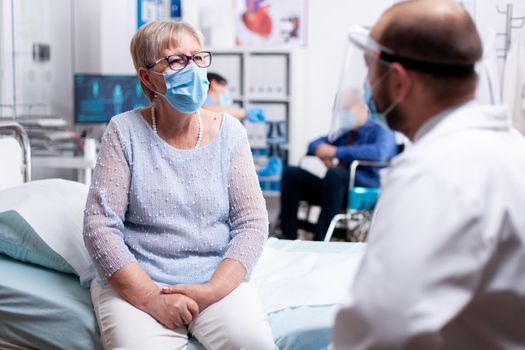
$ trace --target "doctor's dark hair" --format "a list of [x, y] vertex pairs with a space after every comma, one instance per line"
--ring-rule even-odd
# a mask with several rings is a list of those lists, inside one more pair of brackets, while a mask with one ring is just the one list
[[[183, 37], [188, 35], [194, 38], [202, 49], [203, 45], [203, 36], [197, 29], [190, 24], [185, 22], [165, 21], [153, 21], [142, 26], [134, 35], [130, 44], [130, 49], [133, 62], [137, 73], [140, 67], [145, 67], [154, 62], [163, 56], [163, 51], [172, 47], [178, 47]], [[141, 86], [145, 96], [152, 102], [155, 94], [141, 82]]]
[[[459, 5], [455, 13], [440, 14], [437, 10], [433, 12], [436, 2], [421, 0], [404, 1], [393, 6], [385, 13], [390, 19], [382, 32], [378, 41], [383, 45], [399, 55], [421, 61], [444, 65], [474, 66], [482, 57], [482, 44], [474, 22], [466, 10]], [[478, 77], [475, 71], [471, 69], [463, 74], [455, 75], [449, 75], [438, 72], [417, 72], [421, 77], [424, 84], [429, 92], [439, 101], [446, 100], [447, 98], [461, 96], [472, 93], [476, 90]]]
[[214, 81], [222, 85], [226, 85], [227, 83], [227, 79], [221, 75], [217, 73], [212, 72], [208, 72], [207, 74], [207, 78], [209, 82]]

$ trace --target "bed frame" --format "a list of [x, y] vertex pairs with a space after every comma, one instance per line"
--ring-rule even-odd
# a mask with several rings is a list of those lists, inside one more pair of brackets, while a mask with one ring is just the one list
[[14, 135], [20, 146], [23, 155], [22, 159], [22, 163], [23, 181], [27, 182], [31, 181], [31, 151], [29, 139], [28, 135], [24, 128], [19, 124], [15, 122], [11, 121], [0, 121], [0, 135], [5, 135], [10, 136]]
[[[21, 125], [12, 121], [0, 121], [0, 142], [7, 137], [14, 137], [19, 144], [22, 154], [22, 160], [21, 169], [23, 173], [23, 182], [27, 182], [31, 181], [31, 152], [29, 138], [27, 133]], [[8, 350], [32, 350], [31, 348], [23, 347], [12, 343], [8, 340], [0, 337], [0, 348]], [[12, 164], [4, 164], [4, 166], [8, 167]]]
[[[0, 164], [2, 164], [0, 170], [0, 176], [2, 172], [1, 169], [5, 169], [9, 166], [14, 166], [21, 170], [22, 180], [23, 182], [27, 182], [31, 181], [31, 153], [29, 139], [27, 133], [21, 125], [15, 122], [9, 121], [0, 121]], [[22, 157], [22, 164], [18, 164], [19, 157], [16, 164], [3, 162], [4, 157], [9, 160], [9, 154], [6, 154], [4, 147], [4, 154], [2, 154], [2, 142], [7, 138], [3, 136], [7, 136], [11, 138], [15, 137], [19, 144]], [[13, 350], [35, 350], [34, 348], [18, 345], [11, 342], [13, 341], [5, 338], [9, 335], [0, 336], [0, 349]], [[313, 333], [316, 339], [321, 339], [327, 331], [323, 325], [323, 328], [309, 329], [305, 329], [305, 332], [310, 334], [307, 336], [312, 337]], [[294, 335], [298, 332], [282, 333], [281, 336], [285, 338], [284, 345], [287, 349], [289, 345], [296, 349], [298, 348], [296, 344], [291, 342], [285, 337], [292, 337], [289, 339], [295, 339]], [[9, 140], [11, 149], [13, 149], [13, 141]], [[282, 322], [281, 316], [278, 316], [277, 320]], [[322, 318], [326, 318], [326, 314], [321, 314]], [[315, 315], [320, 316], [316, 311]], [[302, 342], [302, 344], [306, 346], [306, 343]]]

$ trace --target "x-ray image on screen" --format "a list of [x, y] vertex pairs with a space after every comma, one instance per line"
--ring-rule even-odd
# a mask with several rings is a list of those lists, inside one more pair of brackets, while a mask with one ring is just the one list
[[76, 74], [74, 79], [75, 105], [75, 121], [78, 123], [107, 123], [113, 116], [132, 109], [143, 107], [149, 104], [147, 100], [143, 94], [139, 80], [135, 75], [126, 76], [120, 75], [96, 75]]

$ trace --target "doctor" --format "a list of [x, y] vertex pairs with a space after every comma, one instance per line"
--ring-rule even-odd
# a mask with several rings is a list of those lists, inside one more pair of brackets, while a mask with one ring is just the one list
[[510, 117], [505, 107], [482, 107], [473, 102], [477, 80], [474, 65], [482, 55], [481, 43], [473, 21], [462, 7], [452, 0], [418, 0], [402, 2], [388, 9], [365, 38], [351, 35], [349, 40], [368, 64], [367, 90], [371, 92], [367, 100], [369, 107], [383, 113], [389, 126], [409, 137], [415, 145], [395, 160], [383, 180], [383, 190], [371, 228], [367, 251], [353, 286], [351, 302], [337, 314], [334, 333], [334, 348], [342, 349], [525, 349], [525, 178], [525, 141], [510, 125]]

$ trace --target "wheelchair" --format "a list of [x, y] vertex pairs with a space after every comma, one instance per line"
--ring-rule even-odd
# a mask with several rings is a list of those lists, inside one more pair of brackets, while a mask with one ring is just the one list
[[[356, 172], [358, 167], [363, 166], [385, 167], [389, 165], [388, 161], [383, 162], [363, 160], [355, 160], [349, 164], [348, 196], [348, 200], [337, 215], [332, 220], [325, 236], [324, 241], [329, 241], [332, 237], [337, 227], [338, 239], [344, 228], [344, 239], [353, 241], [366, 239], [366, 234], [371, 218], [373, 210], [379, 194], [379, 188], [371, 188], [359, 187], [355, 185]], [[298, 229], [309, 233], [314, 232], [316, 223], [321, 209], [318, 204], [313, 204], [305, 200], [300, 200], [297, 214], [298, 224]], [[319, 170], [307, 165], [313, 165], [312, 160], [320, 164], [315, 156], [305, 155], [299, 160], [299, 167], [308, 171], [322, 178], [325, 176]], [[344, 220], [348, 225], [343, 225]]]
[[348, 203], [344, 213], [340, 213], [334, 216], [331, 221], [324, 239], [325, 243], [331, 240], [335, 230], [340, 222], [346, 222], [347, 237], [350, 241], [359, 242], [363, 242], [367, 240], [368, 233], [373, 215], [373, 211], [377, 202], [380, 192], [380, 188], [362, 187], [355, 185], [356, 171], [359, 166], [374, 167], [380, 167], [382, 168], [390, 166], [390, 161], [379, 161], [355, 160], [350, 163], [350, 171], [348, 191]]
[[[345, 209], [341, 212], [333, 217], [330, 223], [324, 239], [325, 243], [329, 241], [333, 238], [335, 229], [343, 229], [346, 233], [345, 238], [350, 241], [357, 242], [363, 242], [367, 240], [369, 230], [373, 214], [380, 192], [379, 188], [362, 187], [355, 185], [356, 173], [358, 167], [375, 167], [384, 168], [390, 166], [391, 160], [385, 161], [353, 160], [349, 166], [348, 200]], [[299, 227], [309, 231], [313, 230], [314, 224], [309, 221], [312, 207], [309, 202], [301, 201], [299, 208], [299, 212], [303, 214], [298, 214], [299, 220]], [[406, 140], [402, 139], [398, 140], [396, 156], [403, 152], [406, 147]], [[313, 156], [303, 156], [299, 163], [300, 168], [304, 168], [304, 161]]]
[[[359, 242], [365, 242], [368, 237], [368, 233], [372, 219], [373, 214], [380, 192], [380, 188], [360, 187], [355, 185], [356, 171], [359, 166], [368, 167], [377, 167], [384, 168], [390, 166], [391, 160], [385, 161], [353, 160], [350, 164], [350, 171], [348, 191], [348, 202], [345, 212], [336, 215], [332, 219], [325, 236], [324, 241], [327, 242], [331, 240], [335, 230], [340, 222], [346, 222], [347, 237], [350, 241]], [[406, 137], [398, 136], [397, 151], [394, 158], [404, 151], [407, 145]]]

